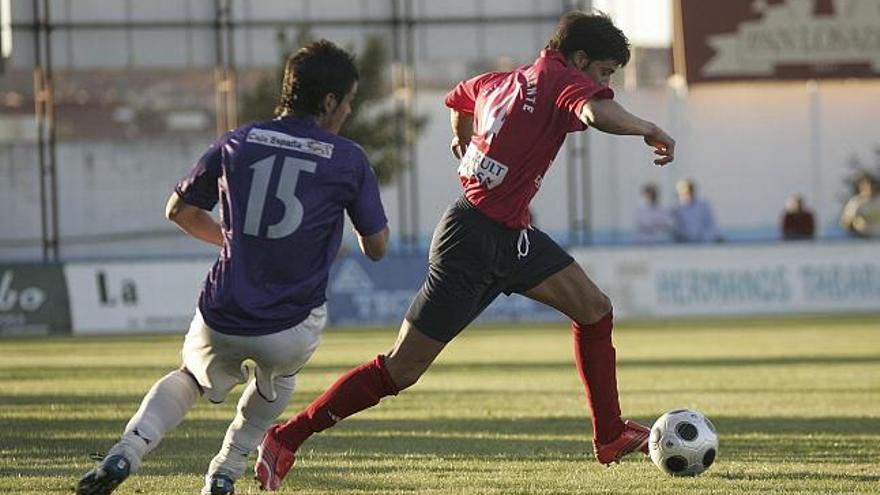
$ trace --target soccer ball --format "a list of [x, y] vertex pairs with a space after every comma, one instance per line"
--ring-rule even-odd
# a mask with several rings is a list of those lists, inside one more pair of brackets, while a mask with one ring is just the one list
[[714, 463], [718, 450], [718, 439], [715, 427], [708, 418], [699, 412], [687, 409], [681, 409], [668, 412], [657, 419], [651, 429], [649, 440], [649, 450], [651, 459], [662, 471], [673, 476], [695, 476], [705, 471]]

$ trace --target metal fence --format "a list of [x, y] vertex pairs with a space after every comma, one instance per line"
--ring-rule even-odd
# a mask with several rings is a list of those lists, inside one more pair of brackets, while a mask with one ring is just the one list
[[[562, 12], [572, 8], [586, 8], [589, 2], [525, 0], [521, 1], [491, 0], [444, 1], [410, 0], [311, 1], [193, 0], [154, 3], [129, 0], [37, 0], [11, 3], [13, 52], [0, 77], [0, 160], [1, 190], [0, 258], [56, 260], [78, 256], [156, 254], [180, 248], [160, 214], [165, 195], [185, 164], [219, 133], [238, 124], [239, 98], [276, 69], [282, 52], [304, 29], [358, 51], [369, 35], [382, 38], [391, 53], [387, 87], [390, 103], [399, 106], [405, 123], [417, 112], [417, 95], [421, 90], [443, 87], [480, 69], [510, 66], [532, 59]], [[414, 134], [402, 126], [396, 143], [410, 167], [398, 176], [393, 191], [398, 235], [403, 248], [417, 246], [425, 228], [420, 222], [420, 180]]]

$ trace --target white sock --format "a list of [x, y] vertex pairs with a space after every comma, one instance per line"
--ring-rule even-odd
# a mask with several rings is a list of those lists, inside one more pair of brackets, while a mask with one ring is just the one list
[[159, 444], [164, 435], [179, 424], [200, 396], [200, 390], [193, 378], [182, 370], [177, 370], [168, 374], [156, 382], [144, 398], [139, 409], [128, 423], [121, 439], [110, 451], [108, 455], [121, 453], [131, 462], [131, 472], [136, 472], [140, 467], [142, 458]]
[[246, 462], [247, 456], [257, 448], [264, 434], [288, 405], [295, 387], [295, 376], [275, 377], [274, 383], [277, 396], [275, 402], [268, 402], [259, 394], [256, 381], [252, 379], [246, 388], [238, 403], [236, 416], [229, 427], [220, 450], [209, 465], [207, 477], [219, 472], [237, 480], [244, 474], [247, 466]]

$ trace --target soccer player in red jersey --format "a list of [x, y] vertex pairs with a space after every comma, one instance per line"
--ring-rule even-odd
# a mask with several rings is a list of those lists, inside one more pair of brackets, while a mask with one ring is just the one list
[[613, 100], [613, 91], [607, 87], [610, 76], [630, 59], [629, 42], [607, 16], [574, 11], [563, 15], [552, 39], [534, 62], [510, 72], [490, 72], [460, 83], [446, 96], [453, 129], [452, 152], [460, 162], [458, 171], [465, 194], [450, 206], [436, 228], [430, 249], [428, 277], [408, 310], [393, 349], [346, 373], [303, 411], [289, 421], [269, 429], [258, 450], [256, 473], [263, 489], [276, 490], [294, 462], [295, 451], [312, 435], [415, 384], [446, 345], [501, 293], [518, 293], [553, 307], [571, 318], [577, 369], [584, 383], [593, 420], [594, 452], [599, 463], [609, 464], [636, 450], [647, 454], [648, 428], [621, 418], [616, 380], [616, 361], [612, 338], [612, 306], [608, 297], [594, 284], [577, 263], [544, 232], [529, 226], [528, 206], [567, 134], [592, 127], [610, 134], [641, 136], [657, 155], [654, 163], [660, 167], [674, 160], [674, 140], [658, 126], [633, 115]]

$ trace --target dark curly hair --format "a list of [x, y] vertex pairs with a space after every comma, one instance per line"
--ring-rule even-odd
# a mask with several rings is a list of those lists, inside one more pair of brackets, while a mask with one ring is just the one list
[[333, 93], [339, 101], [349, 92], [359, 77], [353, 56], [326, 39], [322, 39], [304, 46], [289, 56], [286, 62], [279, 102], [275, 110], [276, 117], [291, 114], [302, 116], [320, 116], [323, 112], [322, 106], [325, 95]]
[[566, 57], [579, 50], [583, 50], [590, 60], [614, 60], [621, 66], [626, 65], [630, 58], [630, 46], [629, 41], [622, 31], [614, 25], [610, 17], [601, 12], [587, 13], [580, 11], [570, 11], [561, 17], [556, 30], [545, 48], [558, 50]]

